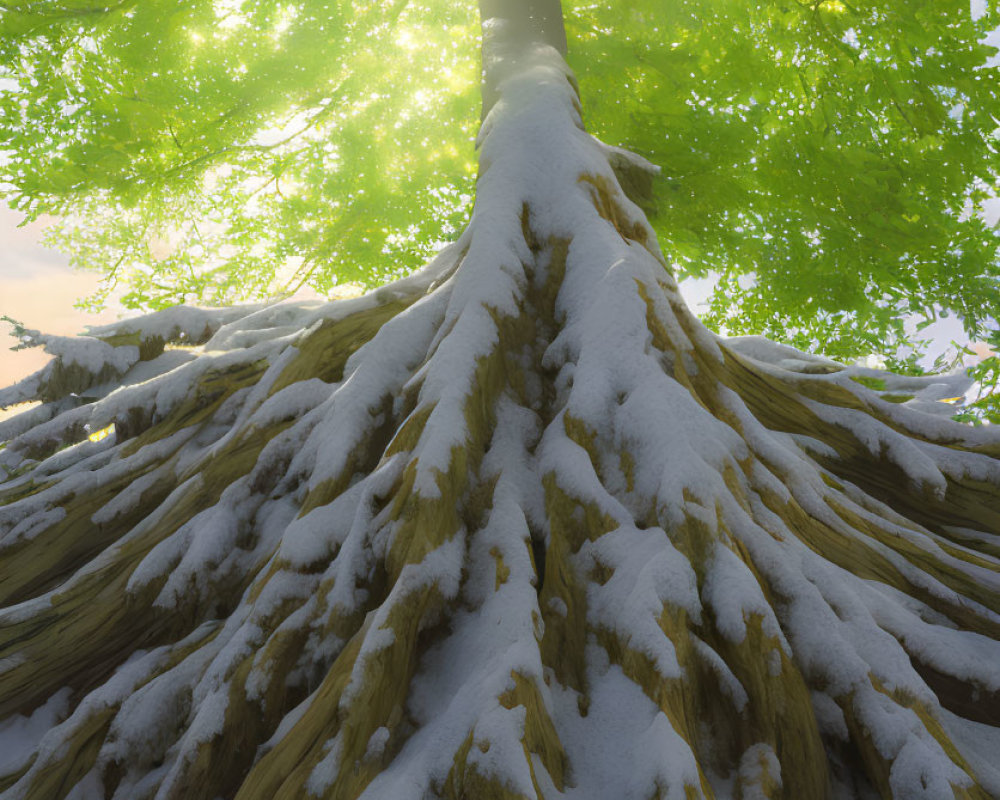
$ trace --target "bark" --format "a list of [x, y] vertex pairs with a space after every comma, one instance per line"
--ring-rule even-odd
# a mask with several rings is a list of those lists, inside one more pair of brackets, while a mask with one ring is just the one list
[[898, 404], [900, 391], [921, 395], [928, 381], [883, 376], [885, 391], [857, 382], [873, 375], [758, 341], [716, 338], [686, 309], [645, 218], [617, 181], [614, 162], [633, 157], [602, 145], [585, 132], [571, 75], [541, 10], [524, 30], [487, 24], [486, 96], [476, 203], [470, 227], [423, 272], [356, 300], [217, 312], [181, 308], [92, 333], [85, 355], [61, 339], [46, 340], [60, 356], [53, 369], [0, 395], [0, 403], [40, 396], [44, 405], [0, 425], [0, 461], [11, 475], [0, 487], [0, 731], [18, 731], [25, 757], [0, 760], [0, 797], [12, 798], [356, 798], [826, 798], [989, 798], [1000, 793], [994, 755], [1000, 709], [1000, 438]]
[[512, 26], [517, 32], [516, 37], [522, 45], [534, 43], [548, 45], [554, 48], [564, 57], [567, 52], [567, 43], [560, 0], [480, 0], [479, 7], [484, 30], [489, 30], [498, 23]]
[[517, 66], [520, 51], [528, 52], [534, 46], [549, 46], [554, 48], [564, 57], [567, 53], [567, 43], [560, 0], [480, 0], [479, 5], [483, 36], [482, 41], [483, 102], [482, 117], [486, 117], [498, 97], [498, 86], [504, 75]]

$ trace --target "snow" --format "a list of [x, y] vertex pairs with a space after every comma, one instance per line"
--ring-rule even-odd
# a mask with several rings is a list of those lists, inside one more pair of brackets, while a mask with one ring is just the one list
[[978, 779], [989, 796], [1000, 797], [1000, 767], [996, 755], [1000, 750], [1000, 734], [996, 727], [970, 721], [942, 709], [937, 713], [944, 729], [960, 749], [963, 755], [970, 763]]
[[235, 548], [240, 531], [244, 508], [237, 509], [250, 498], [244, 481], [227, 489], [218, 503], [195, 516], [175, 533], [158, 544], [132, 576], [132, 587], [141, 569], [146, 575], [150, 572], [149, 561], [156, 563], [154, 577], [168, 576], [156, 600], [156, 605], [163, 608], [173, 608], [194, 589], [204, 591], [205, 586], [199, 586], [199, 579], [206, 569], [220, 565]]
[[324, 744], [324, 756], [311, 772], [305, 786], [311, 794], [318, 797], [325, 795], [336, 779], [339, 772], [339, 763], [342, 757], [342, 737], [338, 735]]
[[28, 716], [15, 714], [0, 722], [0, 775], [7, 775], [19, 771], [28, 762], [46, 733], [62, 721], [68, 714], [70, 706], [71, 689], [63, 688], [51, 695], [45, 703], [37, 708]]
[[757, 743], [746, 750], [740, 760], [739, 775], [741, 790], [741, 797], [747, 800], [768, 800], [772, 793], [771, 788], [766, 784], [772, 781], [779, 789], [782, 785], [780, 763], [772, 747], [765, 743]]
[[419, 301], [384, 325], [372, 340], [356, 351], [346, 364], [343, 380], [323, 406], [322, 424], [317, 425], [316, 434], [309, 439], [289, 467], [290, 472], [309, 473], [312, 487], [341, 474], [360, 445], [362, 437], [370, 430], [373, 417], [384, 405], [400, 395], [413, 372], [422, 362], [441, 321], [448, 294], [443, 292]]
[[723, 338], [725, 346], [743, 356], [762, 363], [771, 364], [795, 372], [809, 372], [817, 369], [842, 370], [844, 366], [833, 360], [813, 354], [806, 353], [788, 345], [773, 342], [761, 336], [733, 336]]
[[0, 389], [0, 408], [7, 408], [25, 402], [36, 400], [48, 389], [50, 382], [68, 367], [76, 367], [96, 380], [119, 379], [131, 367], [139, 361], [139, 348], [133, 345], [113, 346], [96, 338], [53, 336], [32, 332], [31, 346], [42, 346], [45, 352], [56, 357], [37, 372], [11, 387]]
[[[63, 755], [64, 741], [77, 733], [89, 723], [94, 715], [106, 709], [116, 710], [126, 698], [162, 664], [166, 653], [166, 648], [159, 648], [150, 652], [139, 651], [115, 670], [114, 674], [101, 685], [88, 693], [63, 720], [68, 704], [69, 690], [62, 689], [55, 694], [62, 698], [62, 706], [58, 701], [42, 713], [45, 719], [50, 715], [59, 722], [48, 727], [35, 746], [37, 756], [21, 779], [8, 790], [11, 798], [25, 797], [25, 787], [29, 787], [39, 774], [50, 768], [50, 764], [59, 760]], [[87, 788], [87, 784], [78, 785], [80, 794]]]
[[944, 497], [948, 485], [937, 462], [925, 453], [919, 445], [900, 435], [895, 430], [862, 412], [851, 409], [837, 407], [806, 400], [805, 405], [821, 419], [846, 429], [866, 447], [873, 456], [887, 458], [905, 474], [916, 487], [929, 489], [940, 498]]
[[12, 543], [20, 540], [33, 538], [34, 536], [66, 518], [66, 510], [61, 507], [51, 507], [37, 512], [23, 519], [5, 534], [2, 540], [6, 543]]
[[104, 786], [101, 777], [96, 770], [92, 769], [79, 780], [66, 795], [66, 800], [91, 800], [91, 798], [99, 797], [104, 794]]
[[580, 716], [574, 693], [559, 688], [553, 692], [555, 711], [564, 733], [562, 737], [570, 762], [574, 766], [573, 783], [563, 794], [564, 800], [595, 800], [612, 797], [628, 800], [646, 800], [658, 787], [666, 800], [687, 800], [686, 786], [700, 787], [701, 781], [694, 753], [667, 718], [634, 682], [628, 679], [617, 665], [609, 665], [602, 657], [604, 651], [590, 650], [587, 662], [593, 665], [588, 676], [590, 705], [586, 717]]
[[373, 733], [369, 739], [366, 747], [365, 758], [370, 760], [381, 758], [384, 752], [391, 735], [390, 731], [386, 726], [381, 726]]
[[338, 496], [332, 503], [317, 508], [293, 521], [284, 532], [279, 547], [279, 557], [293, 567], [303, 567], [326, 560], [332, 560], [349, 534], [361, 502], [370, 499], [365, 497], [367, 488], [364, 483], [357, 483]]
[[127, 487], [108, 503], [92, 515], [91, 521], [97, 525], [103, 525], [109, 523], [116, 517], [127, 513], [138, 506], [144, 493], [155, 485], [163, 476], [166, 470], [158, 469], [144, 475], [140, 476], [130, 483]]
[[917, 800], [931, 800], [954, 795], [955, 788], [971, 788], [972, 780], [963, 770], [946, 758], [937, 743], [911, 736], [899, 750], [892, 763], [889, 778], [889, 784], [894, 796]]
[[59, 444], [69, 439], [71, 444], [82, 439], [91, 413], [88, 406], [82, 407], [72, 407], [55, 417], [41, 422], [36, 426], [20, 435], [9, 444], [8, 450], [15, 453], [49, 452]]
[[[4, 464], [40, 449], [60, 450], [5, 487], [45, 477], [37, 492], [0, 509], [4, 543], [32, 537], [60, 522], [67, 499], [124, 478], [129, 484], [91, 518], [106, 527], [138, 509], [158, 482], [177, 487], [117, 541], [50, 592], [0, 612], [3, 625], [29, 621], [128, 552], [130, 603], [155, 585], [157, 607], [180, 618], [213, 616], [226, 598], [236, 609], [171, 644], [138, 654], [73, 707], [66, 689], [29, 715], [0, 720], [0, 764], [38, 756], [29, 777], [59, 759], [64, 742], [97, 708], [115, 711], [97, 762], [124, 765], [119, 799], [177, 792], [201, 745], [222, 733], [234, 691], [263, 704], [278, 683], [306, 696], [257, 747], [259, 757], [301, 725], [319, 684], [352, 636], [361, 644], [339, 710], [348, 715], [371, 689], [380, 656], [441, 621], [415, 658], [404, 712], [413, 729], [377, 719], [362, 757], [390, 760], [363, 793], [368, 800], [416, 800], [436, 794], [470, 736], [467, 766], [525, 796], [572, 800], [684, 798], [703, 784], [689, 720], [674, 719], [598, 644], [608, 633], [685, 691], [705, 673], [735, 716], [755, 703], [721, 644], [744, 642], [751, 619], [775, 645], [761, 656], [774, 679], [786, 668], [802, 674], [822, 736], [833, 742], [850, 738], [850, 714], [891, 767], [890, 788], [901, 798], [941, 797], [971, 781], [907, 703], [917, 703], [946, 729], [987, 790], [996, 793], [995, 731], [949, 715], [913, 667], [914, 659], [982, 690], [1000, 691], [1000, 643], [959, 627], [949, 607], [994, 623], [1000, 615], [958, 592], [949, 571], [983, 590], [1000, 591], [993, 558], [975, 565], [946, 552], [942, 537], [908, 521], [851, 485], [833, 491], [814, 459], [837, 464], [838, 454], [823, 437], [767, 430], [732, 388], [699, 389], [728, 354], [805, 396], [807, 382], [848, 391], [857, 409], [805, 400], [814, 413], [897, 465], [915, 485], [942, 497], [951, 478], [1000, 484], [1000, 470], [986, 452], [961, 454], [951, 445], [996, 446], [996, 433], [974, 432], [916, 409], [952, 393], [960, 378], [885, 378], [886, 390], [911, 392], [917, 399], [899, 407], [852, 379], [883, 374], [839, 365], [752, 337], [719, 340], [684, 313], [672, 280], [664, 271], [638, 209], [620, 193], [608, 158], [638, 161], [583, 132], [562, 62], [540, 48], [504, 77], [480, 137], [482, 169], [472, 227], [420, 274], [354, 300], [220, 310], [177, 309], [91, 331], [89, 339], [51, 342], [65, 363], [121, 375], [94, 390], [95, 403], [74, 408], [50, 404], [30, 413], [31, 427], [3, 422]], [[387, 566], [400, 536], [435, 536], [393, 520], [392, 499], [410, 469], [417, 500], [437, 499], [457, 448], [470, 458], [456, 504], [462, 524], [418, 562], [401, 565], [384, 598], [374, 595], [372, 576]], [[261, 365], [260, 380], [230, 396], [209, 421], [132, 451], [116, 436], [99, 443], [71, 441], [137, 411], [162, 420], [212, 370]], [[394, 299], [413, 300], [349, 358], [338, 381], [306, 380], [272, 391], [311, 330]], [[780, 731], [761, 731], [712, 784], [750, 799], [782, 781]], [[824, 556], [807, 533], [787, 524], [783, 504], [801, 512], [838, 544], [875, 554], [927, 601], [852, 574]], [[520, 684], [533, 690], [565, 750], [570, 770], [563, 790], [523, 741], [529, 707], [506, 708], [499, 698]], [[524, 208], [537, 239], [572, 238], [551, 321], [538, 311], [542, 266], [522, 234]], [[223, 488], [207, 486], [202, 466], [245, 436], [286, 424], [245, 473]], [[569, 686], [542, 656], [545, 633], [566, 624], [583, 625], [585, 658]], [[141, 364], [135, 347], [112, 348], [98, 338], [123, 335], [205, 344], [200, 353], [171, 351]], [[332, 786], [351, 743], [335, 734], [304, 787], [320, 795]], [[411, 450], [386, 457], [379, 428], [397, 429], [404, 419], [427, 419]], [[307, 642], [293, 668], [279, 672], [267, 647], [294, 630]], [[495, 424], [479, 454], [465, 414], [476, 403], [487, 405]], [[477, 383], [477, 369], [490, 358], [511, 378], [496, 399]], [[593, 184], [604, 182], [619, 208], [614, 224], [596, 214]], [[550, 525], [552, 483], [577, 507], [560, 526]], [[345, 489], [303, 515], [303, 499], [334, 480]], [[508, 329], [535, 314], [534, 341], [511, 343]], [[172, 510], [194, 502], [199, 511], [175, 528], [163, 525]], [[73, 789], [81, 796], [103, 793], [96, 769]], [[849, 525], [838, 506], [884, 533], [884, 540]], [[992, 531], [953, 531], [972, 544], [992, 541]], [[427, 595], [442, 601], [419, 620], [410, 614]], [[539, 575], [534, 556], [566, 561]], [[945, 566], [938, 576], [917, 562], [922, 557]], [[924, 433], [925, 443], [899, 433], [909, 427]], [[364, 618], [359, 630], [342, 631], [345, 621]], [[232, 684], [249, 659], [244, 688]], [[681, 648], [699, 669], [681, 668]]]
[[128, 372], [105, 391], [104, 387], [100, 387], [97, 391], [89, 390], [99, 396], [103, 396], [116, 388], [144, 383], [160, 375], [170, 372], [199, 357], [201, 351], [193, 349], [171, 349], [148, 361], [138, 361]]
[[208, 309], [181, 305], [103, 326], [88, 326], [88, 336], [96, 338], [109, 338], [137, 333], [142, 340], [161, 339], [166, 342], [189, 344], [201, 344], [223, 325], [230, 324], [251, 314], [261, 306], [246, 305], [224, 308]]
[[681, 678], [683, 673], [677, 661], [674, 645], [660, 627], [659, 618], [665, 609], [682, 608], [695, 623], [701, 620], [701, 604], [698, 599], [695, 574], [687, 558], [675, 549], [662, 529], [653, 528], [640, 531], [631, 525], [605, 534], [595, 541], [583, 544], [578, 556], [580, 574], [587, 574], [594, 564], [603, 564], [614, 571], [611, 577], [603, 586], [592, 582], [588, 588], [588, 607], [593, 621], [619, 634], [624, 644], [650, 658], [664, 679]]
[[386, 600], [379, 608], [372, 612], [370, 622], [366, 620], [365, 631], [360, 651], [355, 662], [350, 681], [341, 696], [340, 705], [342, 709], [347, 709], [353, 701], [360, 686], [364, 683], [368, 662], [381, 651], [395, 645], [396, 635], [388, 619], [397, 607], [404, 607], [407, 603], [423, 594], [432, 587], [436, 588], [446, 601], [453, 598], [458, 594], [460, 576], [465, 554], [464, 536], [456, 535], [426, 555], [421, 562], [406, 564], [401, 571]]
[[[969, 778], [951, 761], [914, 713], [873, 688], [868, 675], [873, 674], [889, 689], [899, 689], [935, 708], [937, 700], [913, 671], [908, 654], [879, 626], [895, 622], [906, 630], [906, 637], [931, 635], [931, 625], [914, 622], [914, 615], [895, 611], [883, 601], [866, 608], [861, 599], [866, 596], [865, 583], [823, 560], [788, 536], [782, 544], [767, 536], [747, 536], [748, 529], [741, 538], [749, 548], [755, 564], [762, 567], [777, 591], [788, 599], [782, 622], [797, 660], [808, 676], [823, 683], [830, 697], [852, 697], [854, 711], [884, 758], [893, 763], [892, 783], [899, 796], [939, 796], [944, 781], [967, 786]], [[838, 731], [841, 727], [831, 705], [813, 697], [823, 726]], [[963, 642], [961, 652], [975, 662], [975, 649]], [[956, 632], [934, 626], [934, 638], [952, 635]], [[937, 662], [949, 672], [955, 669], [954, 658]], [[924, 785], [933, 787], [938, 794], [925, 794]], [[916, 642], [916, 653], [926, 649]]]
[[516, 796], [537, 798], [523, 744], [526, 710], [522, 705], [509, 709], [497, 705], [485, 709], [479, 714], [473, 732], [473, 745], [466, 760], [467, 765], [485, 777], [496, 779]]
[[45, 337], [43, 341], [45, 352], [54, 355], [65, 365], [78, 365], [88, 372], [96, 375], [106, 368], [111, 368], [116, 374], [122, 374], [139, 360], [139, 348], [132, 345], [115, 347], [98, 340], [83, 338], [59, 337]]
[[747, 566], [730, 548], [717, 542], [701, 589], [703, 600], [713, 610], [715, 627], [733, 643], [741, 643], [746, 637], [746, 618], [759, 614], [764, 634], [770, 637], [781, 637], [781, 630], [770, 604], [765, 597], [755, 577]]
[[419, 398], [420, 405], [433, 407], [425, 428], [425, 434], [414, 452], [417, 465], [415, 491], [425, 498], [440, 497], [437, 481], [438, 474], [446, 472], [451, 461], [453, 448], [462, 446], [469, 437], [465, 415], [468, 394], [473, 390], [477, 364], [483, 359], [489, 356], [499, 341], [496, 326], [486, 308], [478, 306], [461, 314], [450, 333], [438, 346], [429, 360], [424, 373]]
[[48, 404], [27, 407], [14, 416], [3, 419], [0, 423], [0, 445], [23, 434], [32, 428], [51, 419], [58, 411], [56, 404]]
[[732, 702], [737, 711], [742, 712], [747, 708], [749, 698], [744, 687], [721, 656], [709, 645], [697, 636], [691, 635], [691, 640], [695, 650], [702, 662], [709, 667], [718, 679], [721, 690]]
[[620, 525], [629, 524], [632, 520], [631, 514], [621, 502], [605, 490], [586, 450], [566, 436], [559, 418], [546, 429], [539, 446], [539, 470], [542, 475], [553, 473], [558, 474], [560, 489], [582, 502], [593, 500], [602, 512]]
[[[419, 726], [393, 761], [366, 790], [365, 797], [421, 798], [432, 784], [443, 782], [451, 767], [452, 755], [475, 727], [478, 737], [488, 737], [494, 760], [506, 743], [517, 742], [518, 781], [524, 782], [524, 755], [517, 737], [523, 723], [517, 715], [498, 710], [496, 698], [510, 687], [512, 671], [534, 680], [545, 697], [545, 688], [541, 681], [534, 619], [539, 613], [528, 548], [529, 533], [519, 509], [519, 467], [523, 454], [516, 448], [491, 449], [492, 466], [499, 471], [494, 498], [494, 508], [484, 529], [473, 534], [464, 563], [468, 574], [465, 593], [468, 610], [460, 608], [451, 617], [451, 635], [427, 652], [413, 681], [407, 706]], [[510, 573], [506, 582], [496, 587], [494, 549], [501, 551]], [[482, 769], [504, 768], [501, 774], [509, 780], [507, 765], [482, 760]], [[496, 714], [481, 730], [477, 727], [488, 708]]]
[[[14, 527], [32, 516], [61, 506], [67, 499], [93, 491], [97, 487], [117, 481], [135, 471], [142, 471], [151, 464], [166, 459], [192, 433], [183, 431], [151, 445], [126, 458], [118, 458], [116, 451], [98, 443], [89, 456], [75, 462], [52, 480], [42, 482], [42, 488], [17, 503], [0, 507], [0, 530], [9, 535]], [[89, 447], [75, 452], [85, 456]], [[41, 529], [33, 528], [32, 535], [39, 533]], [[29, 473], [23, 480], [32, 478]]]
[[838, 739], [845, 742], [849, 740], [849, 733], [843, 711], [834, 699], [827, 693], [814, 690], [811, 694], [813, 710], [820, 730], [824, 735]]
[[[147, 766], [162, 758], [172, 743], [171, 734], [181, 721], [185, 721], [191, 712], [192, 696], [188, 687], [199, 679], [218, 647], [210, 645], [193, 653], [170, 670], [155, 677], [125, 699], [112, 725], [101, 755], [134, 766]], [[210, 624], [199, 627], [187, 640], [193, 644], [218, 627]]]
[[[878, 625], [895, 636], [913, 656], [925, 664], [989, 692], [1000, 692], [1000, 642], [973, 632], [954, 629], [951, 624], [943, 625], [939, 622], [926, 622], [911, 610], [917, 601], [874, 582], [865, 582], [861, 598]], [[933, 612], [923, 614], [934, 619]]]

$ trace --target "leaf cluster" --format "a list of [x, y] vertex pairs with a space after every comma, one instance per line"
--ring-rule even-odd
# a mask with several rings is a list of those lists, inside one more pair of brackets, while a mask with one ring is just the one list
[[[1000, 331], [993, 331], [988, 339], [992, 354], [968, 369], [968, 373], [975, 382], [976, 396], [965, 404], [954, 419], [974, 425], [991, 424], [995, 425], [1000, 424]], [[965, 354], [972, 354], [970, 350]]]
[[[664, 249], [685, 275], [719, 277], [707, 318], [714, 327], [733, 333], [761, 333], [802, 348], [845, 359], [870, 353], [894, 354], [898, 346], [913, 339], [904, 328], [904, 317], [954, 313], [962, 319], [970, 336], [982, 336], [1000, 304], [1000, 234], [974, 213], [998, 187], [1000, 98], [996, 49], [981, 42], [1000, 22], [997, 2], [993, 0], [974, 19], [965, 0], [783, 0], [754, 4], [723, 0], [632, 0], [613, 4], [570, 4], [571, 56], [581, 82], [591, 127], [601, 136], [638, 151], [664, 168], [654, 220]], [[621, 90], [607, 91], [612, 64], [622, 70]]]
[[103, 289], [89, 304], [99, 307], [112, 289], [126, 289], [125, 305], [147, 309], [187, 302], [222, 304], [281, 295], [307, 284], [324, 293], [338, 282], [378, 283], [411, 269], [464, 223], [475, 177], [471, 141], [475, 125], [476, 64], [474, 12], [458, 3], [346, 2], [339, 0], [127, 0], [105, 5], [84, 0], [17, 0], [0, 7], [0, 146], [6, 154], [0, 172], [13, 206], [32, 218], [48, 213], [61, 218], [51, 242], [72, 252], [75, 264], [104, 273]]
[[[29, 218], [51, 213], [61, 220], [52, 240], [105, 279], [94, 306], [116, 289], [133, 308], [157, 308], [181, 302], [216, 304], [278, 296], [305, 285], [326, 293], [338, 282], [378, 283], [414, 268], [464, 224], [474, 189], [473, 135], [477, 121], [478, 58], [476, 4], [454, 0], [6, 0], [0, 9], [0, 187]], [[754, 4], [725, 0], [628, 0], [606, 5], [565, 0], [571, 64], [579, 77], [589, 128], [606, 141], [635, 150], [664, 168], [654, 190], [652, 217], [662, 246], [682, 277], [713, 275], [719, 280], [706, 319], [729, 333], [757, 333], [842, 359], [877, 352], [896, 358], [899, 345], [916, 342], [903, 320], [952, 312], [963, 320], [970, 337], [984, 335], [1000, 304], [1000, 234], [975, 213], [998, 188], [1000, 96], [996, 50], [981, 41], [1000, 24], [1000, 0], [987, 0], [974, 18], [966, 0], [775, 0]]]

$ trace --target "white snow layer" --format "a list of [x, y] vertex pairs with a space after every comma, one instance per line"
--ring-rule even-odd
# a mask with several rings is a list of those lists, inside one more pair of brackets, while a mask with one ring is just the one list
[[[897, 798], [940, 798], [971, 781], [914, 714], [872, 684], [916, 698], [944, 726], [979, 780], [996, 792], [995, 730], [949, 715], [917, 673], [909, 656], [988, 691], [1000, 691], [1000, 643], [956, 628], [944, 612], [824, 560], [768, 503], [777, 497], [831, 532], [871, 549], [929, 597], [995, 621], [995, 615], [924, 572], [894, 549], [853, 529], [825, 501], [829, 489], [811, 456], [835, 459], [837, 451], [810, 437], [768, 431], [732, 390], [718, 389], [722, 420], [676, 374], [698, 375], [696, 352], [719, 363], [726, 348], [771, 374], [834, 382], [879, 411], [885, 420], [811, 401], [810, 409], [898, 465], [915, 484], [940, 498], [956, 475], [996, 481], [996, 461], [899, 436], [892, 423], [915, 426], [932, 441], [991, 444], [997, 439], [883, 400], [850, 379], [863, 374], [756, 338], [717, 340], [698, 324], [681, 325], [678, 296], [640, 211], [620, 192], [608, 159], [617, 154], [584, 133], [562, 59], [542, 48], [525, 55], [505, 79], [480, 135], [482, 169], [471, 227], [422, 272], [357, 300], [222, 310], [177, 309], [95, 330], [82, 341], [48, 340], [64, 363], [119, 377], [94, 391], [94, 403], [33, 413], [31, 427], [0, 427], [10, 441], [3, 464], [34, 467], [9, 485], [45, 477], [37, 492], [0, 509], [0, 547], [37, 536], [63, 518], [63, 503], [126, 476], [135, 479], [91, 517], [95, 526], [108, 526], [137, 508], [160, 481], [174, 488], [158, 507], [58, 589], [0, 612], [0, 625], [25, 621], [111, 562], [125, 546], [144, 548], [127, 586], [132, 599], [155, 585], [156, 605], [181, 618], [229, 592], [240, 600], [225, 620], [207, 621], [179, 643], [140, 653], [74, 706], [63, 688], [33, 712], [0, 720], [0, 778], [35, 760], [4, 797], [17, 798], [96, 708], [115, 711], [96, 766], [73, 790], [84, 800], [103, 795], [98, 766], [115, 761], [125, 766], [115, 800], [175, 792], [202, 744], [223, 731], [236, 667], [252, 657], [246, 697], [262, 704], [274, 680], [308, 689], [308, 699], [287, 713], [256, 757], [280, 744], [316, 700], [315, 688], [346, 643], [330, 631], [334, 622], [363, 617], [349, 685], [338, 702], [345, 714], [357, 703], [372, 659], [400, 642], [390, 618], [427, 592], [439, 592], [449, 624], [414, 666], [405, 710], [414, 727], [402, 743], [387, 720], [367, 737], [365, 759], [393, 756], [362, 795], [369, 800], [424, 800], [446, 780], [457, 752], [471, 736], [467, 766], [528, 798], [682, 800], [701, 792], [702, 774], [691, 742], [598, 642], [602, 632], [649, 660], [663, 680], [689, 680], [661, 618], [680, 618], [738, 645], [753, 619], [776, 644], [766, 656], [773, 677], [791, 660], [810, 686], [818, 728], [830, 743], [848, 738], [845, 710], [858, 719], [891, 769], [890, 788]], [[551, 335], [532, 344], [553, 376], [548, 400], [534, 365], [522, 397], [509, 386], [494, 403], [495, 431], [484, 456], [461, 478], [493, 483], [491, 504], [480, 526], [448, 531], [442, 544], [400, 570], [384, 599], [373, 596], [372, 579], [401, 533], [384, 503], [412, 469], [414, 498], [440, 498], [442, 476], [471, 438], [466, 413], [479, 365], [504, 346], [501, 320], [517, 319], [536, 299], [543, 268], [522, 234], [525, 207], [537, 240], [570, 242]], [[582, 582], [595, 570], [609, 577], [587, 582], [580, 625], [586, 625], [585, 694], [560, 682], [538, 647], [547, 625], [566, 622], [572, 610], [558, 592], [540, 609], [536, 558], [553, 542], [543, 483], [549, 478], [577, 505], [580, 521], [594, 509], [607, 527], [567, 556], [568, 569]], [[50, 452], [140, 410], [162, 420], [210, 370], [264, 364], [258, 383], [231, 396], [210, 421], [130, 452], [115, 438]], [[397, 298], [421, 296], [352, 355], [335, 384], [313, 379], [271, 392], [306, 330]], [[523, 742], [528, 710], [498, 701], [521, 681], [534, 688], [565, 749], [570, 771], [562, 791]], [[983, 585], [997, 588], [995, 573], [946, 554], [931, 532], [898, 524], [845, 487], [840, 503]], [[248, 432], [285, 423], [247, 474], [223, 488], [207, 486], [199, 467]], [[771, 743], [750, 742], [730, 774], [709, 777], [751, 799], [788, 778]], [[755, 702], [718, 651], [690, 631], [695, 657], [709, 669], [738, 714]], [[100, 341], [124, 334], [205, 345], [202, 354], [138, 362], [139, 348]], [[378, 428], [428, 413], [412, 451], [368, 457]], [[302, 657], [289, 674], [274, 675], [264, 648], [292, 628], [308, 633]], [[307, 782], [311, 792], [327, 792], [339, 774], [344, 741], [334, 735]], [[595, 211], [594, 187], [603, 182], [626, 218], [611, 223]], [[334, 500], [299, 515], [306, 494], [335, 480], [346, 487]], [[954, 387], [885, 378], [888, 388], [940, 396]], [[186, 502], [199, 509], [177, 530], [162, 528], [169, 511]], [[707, 554], [697, 568], [683, 537], [695, 529]], [[38, 390], [42, 375], [0, 399], [0, 404]], [[533, 363], [535, 353], [515, 353], [505, 363]], [[1, 655], [0, 670], [18, 668], [16, 656]], [[647, 313], [668, 341], [653, 342]], [[624, 234], [631, 225], [645, 233], [646, 245]], [[739, 481], [740, 501], [722, 476]]]

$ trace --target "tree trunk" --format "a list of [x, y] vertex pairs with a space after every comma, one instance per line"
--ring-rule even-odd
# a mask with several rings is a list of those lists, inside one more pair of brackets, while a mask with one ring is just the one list
[[560, 0], [480, 0], [479, 7], [482, 26], [482, 45], [483, 99], [482, 118], [486, 117], [499, 95], [499, 85], [504, 75], [517, 67], [521, 51], [530, 52], [533, 47], [548, 46], [555, 48], [564, 58], [567, 53], [567, 43]]
[[507, 798], [982, 798], [1000, 796], [995, 756], [1000, 738], [1000, 439], [992, 430], [965, 427], [917, 409], [928, 381], [847, 368], [761, 341], [716, 338], [686, 310], [645, 217], [620, 188], [613, 163], [643, 164], [586, 134], [553, 3], [484, 2], [484, 107], [477, 200], [469, 228], [421, 273], [355, 300], [219, 312], [179, 308], [94, 331], [83, 341], [36, 336], [59, 356], [43, 373], [0, 394], [0, 405], [37, 396], [44, 404], [0, 425], [7, 479], [0, 487], [0, 735], [0, 797], [38, 799]]

